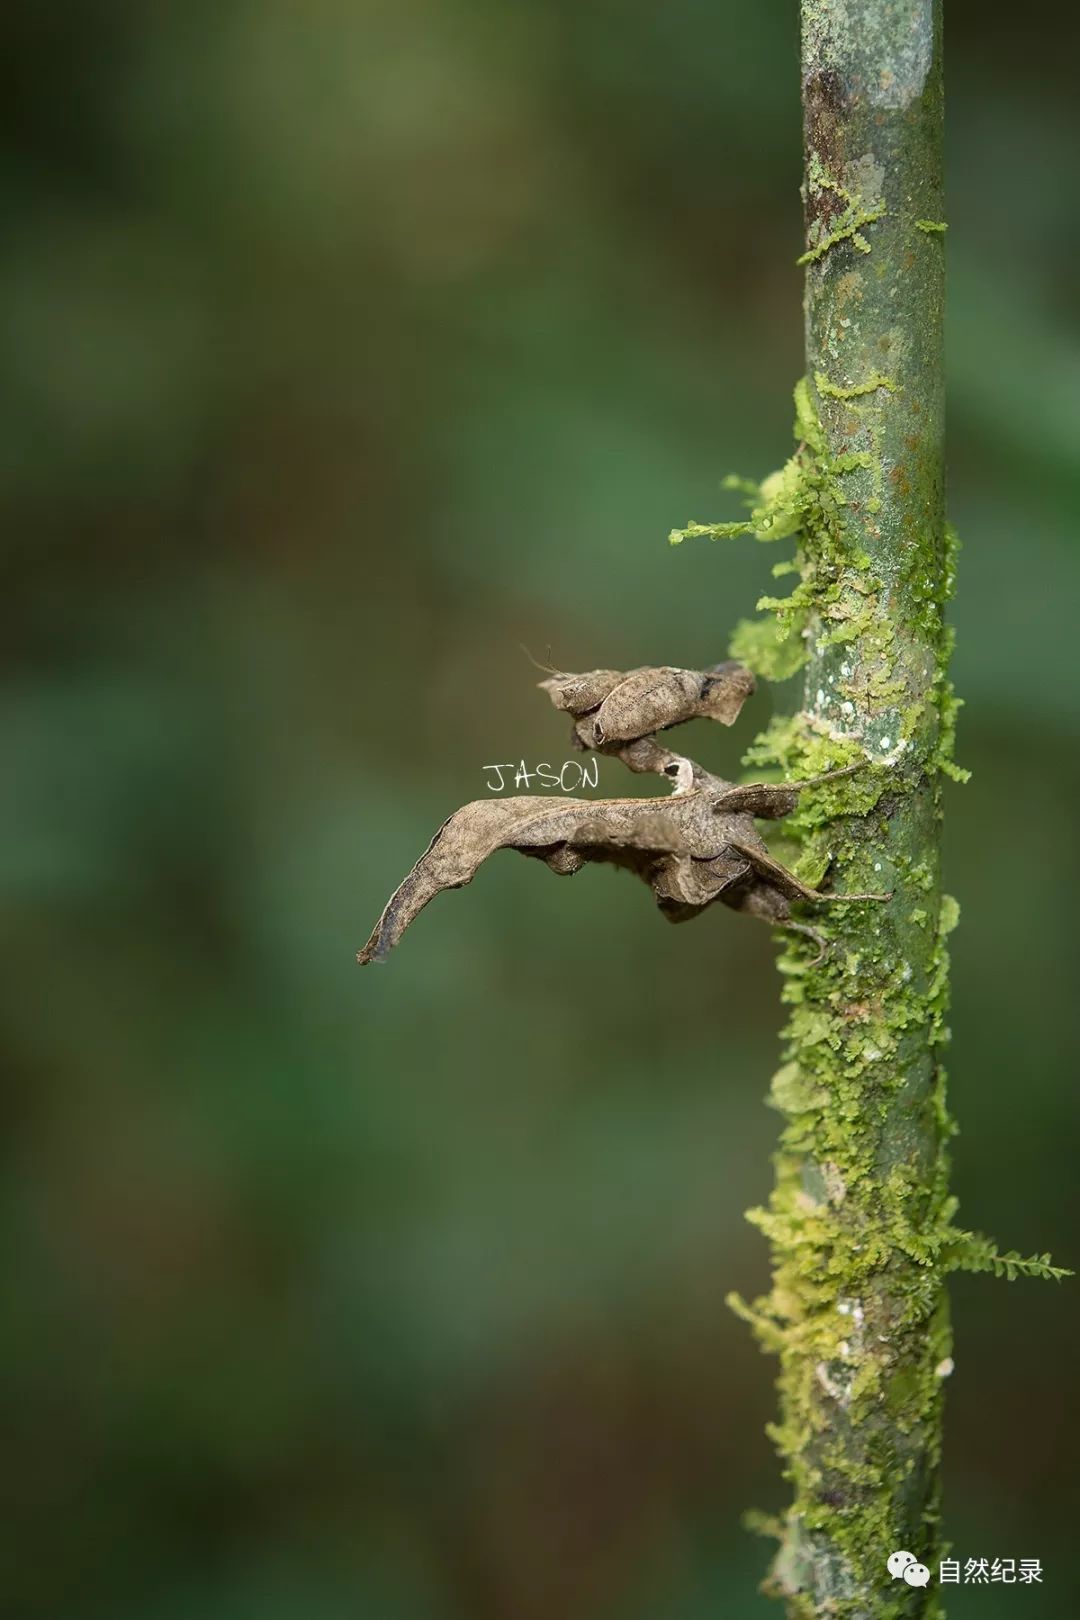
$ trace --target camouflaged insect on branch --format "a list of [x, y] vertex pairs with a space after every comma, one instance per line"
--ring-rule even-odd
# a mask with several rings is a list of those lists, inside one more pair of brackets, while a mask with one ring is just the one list
[[672, 921], [688, 920], [717, 900], [735, 910], [821, 938], [813, 929], [791, 919], [792, 902], [884, 900], [886, 895], [821, 894], [773, 858], [754, 824], [755, 818], [777, 819], [792, 812], [803, 790], [859, 768], [849, 766], [803, 782], [732, 784], [660, 744], [654, 734], [698, 716], [732, 724], [755, 685], [746, 667], [731, 661], [700, 672], [666, 666], [622, 672], [598, 669], [582, 674], [558, 673], [541, 683], [555, 707], [572, 715], [575, 746], [613, 755], [635, 772], [653, 772], [673, 779], [670, 798], [587, 800], [536, 796], [471, 802], [448, 818], [388, 903], [358, 959], [361, 964], [383, 960], [421, 910], [441, 891], [466, 885], [486, 859], [498, 849], [513, 849], [544, 862], [558, 875], [572, 875], [588, 863], [606, 863], [631, 871], [649, 886], [661, 911]]
[[557, 708], [573, 715], [579, 745], [600, 750], [605, 744], [633, 741], [696, 717], [713, 719], [730, 726], [738, 716], [747, 697], [756, 689], [753, 674], [741, 663], [728, 661], [702, 672], [671, 667], [641, 668], [626, 673], [600, 670], [580, 675], [556, 674], [539, 684]]

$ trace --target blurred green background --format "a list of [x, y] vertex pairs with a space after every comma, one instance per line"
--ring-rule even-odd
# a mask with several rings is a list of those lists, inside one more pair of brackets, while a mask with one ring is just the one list
[[[770, 1549], [739, 1528], [740, 1511], [785, 1500], [766, 1437], [774, 1372], [722, 1298], [766, 1286], [766, 1247], [741, 1214], [767, 1194], [777, 1118], [762, 1105], [780, 1024], [769, 934], [722, 910], [671, 930], [632, 881], [599, 869], [569, 884], [507, 854], [428, 911], [387, 968], [360, 973], [353, 960], [387, 895], [450, 809], [483, 793], [487, 761], [566, 759], [566, 726], [537, 691], [521, 643], [567, 668], [713, 661], [766, 582], [772, 557], [750, 547], [664, 544], [672, 523], [737, 513], [717, 483], [729, 468], [761, 476], [787, 455], [801, 333], [797, 8], [791, 1], [359, 0], [91, 0], [6, 12], [0, 327], [6, 528], [2, 988], [10, 1093], [2, 1187], [9, 1306], [0, 1357], [6, 1395], [3, 1613], [21, 1620], [695, 1620], [775, 1613], [755, 1589]], [[1076, 11], [949, 0], [950, 509], [965, 542], [956, 618], [966, 789], [949, 789], [948, 887], [960, 897], [951, 1066], [962, 1218], [1020, 1249], [1080, 1262], [1076, 1152], [1078, 410]], [[948, 1526], [960, 1556], [1041, 1557], [1045, 1586], [959, 1590], [950, 1614], [1059, 1620], [1075, 1610], [1078, 1286], [963, 1278], [954, 1285], [957, 1344], [947, 1447]], [[692, 752], [731, 771], [774, 700], [762, 691], [732, 733], [695, 726]], [[619, 766], [602, 762], [600, 792], [624, 791]]]

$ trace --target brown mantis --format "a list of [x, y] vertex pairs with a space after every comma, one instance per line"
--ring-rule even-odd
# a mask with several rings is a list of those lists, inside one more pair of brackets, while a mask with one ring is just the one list
[[574, 745], [619, 758], [631, 771], [661, 774], [674, 784], [670, 798], [588, 800], [530, 796], [471, 802], [449, 817], [391, 898], [357, 960], [362, 964], [384, 959], [416, 916], [440, 891], [466, 885], [489, 855], [506, 847], [542, 861], [558, 875], [572, 875], [588, 863], [605, 863], [628, 869], [649, 885], [663, 914], [676, 923], [695, 916], [717, 899], [733, 909], [809, 935], [824, 949], [819, 932], [790, 918], [792, 902], [888, 900], [889, 894], [821, 894], [771, 856], [755, 825], [755, 818], [775, 820], [792, 812], [802, 791], [862, 768], [851, 765], [801, 782], [732, 784], [662, 745], [655, 734], [697, 716], [732, 724], [754, 687], [754, 678], [743, 665], [730, 661], [699, 672], [666, 666], [622, 672], [599, 669], [578, 675], [557, 673], [539, 684], [557, 708], [572, 715]]

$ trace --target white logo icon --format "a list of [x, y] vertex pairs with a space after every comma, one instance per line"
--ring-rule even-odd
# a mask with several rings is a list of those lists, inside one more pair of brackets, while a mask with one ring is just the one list
[[893, 1579], [898, 1579], [904, 1576], [908, 1566], [918, 1565], [914, 1554], [904, 1550], [899, 1550], [892, 1553], [887, 1560], [887, 1568]]

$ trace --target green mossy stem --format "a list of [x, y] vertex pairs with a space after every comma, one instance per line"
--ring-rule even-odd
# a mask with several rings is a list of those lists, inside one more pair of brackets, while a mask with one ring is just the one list
[[[768, 1428], [796, 1494], [778, 1533], [781, 1547], [765, 1589], [786, 1599], [791, 1616], [904, 1616], [935, 1613], [933, 1592], [897, 1586], [884, 1574], [881, 1547], [916, 1546], [924, 1562], [942, 1556], [937, 1486], [944, 1380], [953, 1371], [944, 1278], [957, 1269], [1051, 1278], [1069, 1275], [1045, 1254], [1025, 1258], [957, 1225], [948, 1183], [949, 1120], [941, 1055], [948, 1038], [948, 937], [959, 920], [959, 905], [939, 887], [940, 777], [967, 778], [952, 759], [957, 708], [948, 673], [953, 640], [943, 609], [955, 583], [957, 538], [948, 524], [926, 535], [940, 589], [936, 598], [919, 582], [931, 556], [908, 560], [907, 618], [899, 626], [881, 607], [889, 588], [869, 545], [863, 550], [856, 513], [876, 526], [875, 509], [857, 501], [852, 485], [861, 474], [873, 488], [871, 457], [832, 448], [807, 382], [795, 388], [797, 452], [780, 472], [758, 484], [731, 478], [752, 511], [748, 522], [722, 527], [765, 539], [794, 535], [795, 559], [773, 570], [797, 578], [788, 597], [762, 599], [763, 616], [737, 627], [730, 652], [774, 680], [804, 670], [803, 707], [773, 721], [745, 756], [755, 773], [803, 779], [859, 762], [862, 770], [804, 793], [775, 850], [814, 886], [834, 873], [844, 886], [894, 889], [888, 915], [838, 905], [813, 920], [830, 944], [820, 963], [801, 941], [785, 937], [783, 1001], [789, 1008], [783, 1064], [773, 1079], [769, 1101], [785, 1118], [770, 1203], [748, 1213], [773, 1246], [773, 1289], [750, 1304], [733, 1294], [727, 1302], [780, 1361], [781, 1421]], [[930, 655], [915, 663], [912, 641]]]
[[796, 1620], [924, 1620], [941, 1615], [938, 1591], [891, 1580], [884, 1564], [891, 1550], [907, 1547], [932, 1569], [942, 1554], [939, 1485], [944, 1383], [953, 1368], [946, 1277], [959, 1266], [1014, 1275], [1061, 1275], [1046, 1255], [1024, 1260], [955, 1225], [956, 1201], [948, 1194], [950, 1121], [942, 1056], [948, 1039], [948, 939], [960, 909], [940, 886], [941, 779], [966, 775], [952, 760], [958, 704], [948, 677], [952, 638], [944, 613], [955, 584], [956, 537], [944, 521], [943, 252], [929, 239], [942, 215], [941, 0], [803, 0], [803, 82], [806, 142], [806, 349], [809, 378], [796, 387], [795, 454], [761, 485], [731, 478], [750, 511], [743, 521], [690, 525], [670, 537], [794, 539], [794, 554], [772, 570], [795, 587], [758, 603], [759, 617], [737, 627], [730, 651], [767, 679], [803, 675], [799, 712], [776, 720], [751, 748], [746, 763], [800, 780], [861, 761], [865, 769], [803, 793], [776, 852], [810, 884], [894, 894], [885, 906], [830, 905], [812, 916], [826, 950], [788, 934], [779, 964], [788, 1019], [769, 1101], [784, 1117], [769, 1205], [749, 1212], [772, 1246], [772, 1289], [759, 1300], [730, 1302], [779, 1361], [780, 1419], [770, 1429], [794, 1497], [780, 1521], [768, 1521], [781, 1542], [767, 1585]]

